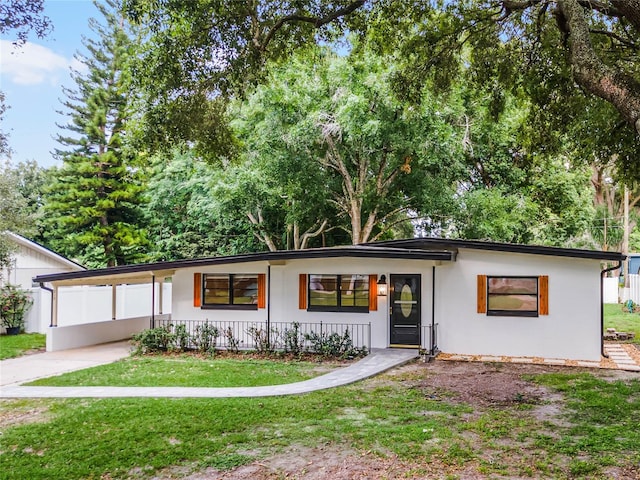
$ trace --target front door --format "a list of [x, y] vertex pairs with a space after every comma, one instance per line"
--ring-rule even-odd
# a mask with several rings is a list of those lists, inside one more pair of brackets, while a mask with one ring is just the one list
[[390, 294], [391, 302], [390, 325], [390, 342], [391, 346], [403, 346], [420, 347], [421, 308], [420, 300], [421, 284], [421, 276], [412, 274], [404, 275], [391, 274], [390, 279], [390, 285], [391, 289]]

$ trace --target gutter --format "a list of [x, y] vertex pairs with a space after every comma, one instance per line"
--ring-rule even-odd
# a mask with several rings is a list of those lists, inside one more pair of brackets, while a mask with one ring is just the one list
[[50, 323], [49, 327], [55, 327], [52, 323], [53, 317], [53, 310], [54, 306], [53, 297], [54, 293], [53, 289], [48, 287], [42, 282], [39, 283], [41, 289], [48, 291], [51, 293], [51, 297], [50, 316]]
[[600, 305], [601, 311], [600, 310], [601, 341], [601, 355], [605, 358], [609, 358], [604, 349], [604, 295], [603, 291], [604, 279], [605, 274], [612, 271], [622, 268], [623, 260], [619, 260], [617, 266], [612, 267], [602, 270], [600, 276]]

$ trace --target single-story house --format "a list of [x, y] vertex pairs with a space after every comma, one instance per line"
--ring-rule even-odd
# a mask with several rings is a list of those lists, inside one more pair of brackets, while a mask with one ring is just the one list
[[[53, 288], [53, 305], [57, 289], [68, 285], [140, 283], [170, 280], [172, 284], [172, 311], [170, 319], [151, 310], [148, 325], [213, 322], [223, 328], [242, 326], [237, 332], [247, 330], [249, 325], [265, 325], [266, 330], [284, 331], [295, 322], [302, 329], [343, 333], [347, 329], [356, 344], [370, 348], [423, 348], [432, 353], [439, 351], [454, 354], [539, 357], [599, 361], [602, 350], [602, 317], [601, 284], [604, 262], [621, 262], [625, 257], [620, 253], [477, 241], [417, 238], [340, 247], [256, 253], [230, 256], [122, 266], [104, 269], [37, 276], [34, 281]], [[53, 325], [57, 324], [54, 311]]]

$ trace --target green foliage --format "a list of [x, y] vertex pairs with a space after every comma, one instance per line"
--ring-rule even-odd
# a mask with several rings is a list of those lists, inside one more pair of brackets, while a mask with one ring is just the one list
[[367, 354], [366, 347], [359, 348], [354, 346], [349, 330], [347, 328], [342, 335], [335, 332], [323, 332], [317, 333], [312, 331], [304, 336], [305, 340], [310, 341], [310, 351], [321, 355], [325, 357], [332, 357], [348, 359], [358, 358]]
[[172, 326], [168, 325], [144, 330], [132, 336], [132, 340], [135, 346], [134, 353], [143, 355], [151, 353], [166, 352], [175, 348], [175, 343], [177, 338], [176, 334], [172, 332]]
[[[225, 99], [233, 96], [263, 79], [267, 60], [287, 60], [296, 48], [321, 39], [327, 40], [344, 27], [339, 21], [332, 22], [327, 18], [326, 27], [318, 29], [310, 19], [324, 18], [334, 14], [336, 20], [355, 9], [349, 7], [341, 14], [341, 9], [351, 2], [344, 0], [283, 2], [272, 0], [256, 2], [160, 2], [153, 0], [126, 0], [124, 5], [129, 17], [146, 27], [145, 41], [139, 44], [137, 55], [139, 59], [133, 66], [134, 75], [144, 93], [145, 128], [149, 138], [157, 145], [187, 142], [193, 144], [201, 156], [228, 157], [233, 150], [233, 139], [226, 125]], [[357, 0], [354, 7], [361, 7], [365, 2]]]
[[285, 64], [273, 68], [265, 84], [254, 91], [245, 102], [238, 103], [232, 125], [242, 143], [244, 163], [232, 172], [228, 196], [241, 205], [270, 249], [283, 248], [282, 238], [290, 248], [302, 248], [309, 236], [331, 229], [340, 229], [348, 233], [350, 243], [357, 244], [403, 232], [416, 211], [435, 217], [451, 203], [457, 171], [456, 132], [448, 117], [439, 113], [435, 102], [425, 102], [424, 106], [413, 108], [398, 100], [392, 93], [389, 78], [394, 68], [393, 59], [375, 56], [367, 51], [340, 57], [323, 48], [297, 55]]
[[176, 150], [170, 156], [156, 155], [152, 159], [145, 192], [144, 219], [153, 250], [151, 254], [155, 260], [168, 260], [243, 253], [261, 250], [258, 241], [254, 240], [245, 220], [239, 220], [241, 214], [238, 210], [238, 205], [230, 205], [226, 208], [225, 199], [221, 198], [215, 187], [221, 175], [219, 171], [190, 151], [183, 153]]
[[304, 344], [305, 338], [304, 334], [300, 330], [300, 326], [299, 322], [293, 322], [291, 328], [285, 328], [283, 334], [284, 351], [291, 354], [298, 355], [302, 353], [304, 349]]
[[223, 331], [226, 342], [227, 349], [233, 353], [239, 353], [240, 339], [235, 336], [232, 327], [230, 325]]
[[194, 334], [192, 338], [193, 343], [198, 350], [202, 353], [214, 353], [216, 348], [217, 340], [220, 335], [219, 328], [206, 322], [203, 324], [196, 326]]
[[247, 331], [247, 332], [251, 339], [255, 348], [258, 353], [270, 353], [274, 351], [274, 345], [271, 339], [271, 335], [277, 336], [277, 331], [274, 329], [269, 329], [261, 327], [251, 326]]
[[65, 128], [71, 134], [67, 136], [59, 135], [57, 140], [63, 147], [55, 152], [63, 162], [47, 195], [46, 214], [47, 221], [46, 238], [51, 248], [65, 255], [78, 258], [92, 266], [112, 266], [144, 260], [145, 235], [138, 225], [140, 194], [142, 190], [134, 157], [125, 144], [126, 123], [131, 113], [128, 109], [128, 80], [125, 72], [130, 56], [131, 42], [117, 11], [117, 4], [110, 0], [105, 5], [96, 4], [104, 19], [104, 26], [93, 20], [91, 26], [98, 40], [85, 39], [84, 44], [89, 53], [79, 58], [89, 71], [85, 74], [77, 72], [73, 75], [77, 90], [65, 89], [67, 100], [63, 103], [69, 114], [70, 122]]
[[18, 286], [9, 284], [5, 284], [0, 289], [0, 325], [9, 328], [14, 328], [19, 327], [21, 330], [24, 326], [24, 316], [33, 303], [33, 299], [28, 291]]

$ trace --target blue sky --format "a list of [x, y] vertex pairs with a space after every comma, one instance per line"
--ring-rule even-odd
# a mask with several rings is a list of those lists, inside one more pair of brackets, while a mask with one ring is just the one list
[[53, 159], [51, 152], [58, 146], [54, 138], [60, 131], [55, 124], [66, 124], [67, 120], [55, 111], [61, 109], [62, 85], [70, 87], [75, 86], [70, 76], [70, 67], [81, 68], [74, 58], [74, 54], [79, 51], [84, 51], [82, 44], [82, 36], [91, 36], [88, 24], [89, 17], [99, 17], [98, 11], [90, 0], [45, 0], [45, 14], [51, 19], [54, 29], [45, 39], [39, 39], [33, 35], [29, 38], [29, 42], [20, 48], [16, 48], [11, 44], [15, 37], [4, 35], [0, 38], [0, 89], [6, 94], [5, 102], [10, 107], [3, 120], [2, 130], [9, 134], [9, 145], [13, 151], [11, 159], [12, 163], [29, 160], [34, 160], [43, 166], [60, 165], [61, 162]]

